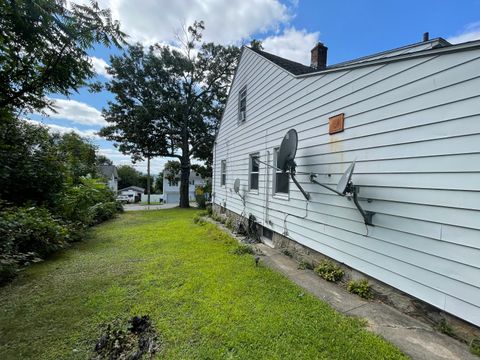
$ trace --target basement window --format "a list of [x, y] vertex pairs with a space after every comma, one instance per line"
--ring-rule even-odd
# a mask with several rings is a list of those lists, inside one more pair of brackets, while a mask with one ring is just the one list
[[255, 154], [251, 154], [250, 156], [249, 177], [249, 189], [252, 190], [257, 190], [258, 192], [259, 184], [259, 164], [258, 162], [259, 158], [259, 154], [257, 153]]
[[246, 114], [247, 94], [247, 90], [246, 85], [240, 90], [239, 95], [239, 101], [238, 105], [239, 111], [239, 123], [242, 123], [246, 121]]
[[267, 238], [268, 240], [272, 240], [273, 238], [273, 231], [265, 227], [263, 227], [262, 233], [263, 237]]
[[[288, 195], [289, 193], [289, 174], [287, 173], [282, 172], [284, 171], [278, 169], [274, 169], [273, 182], [273, 192], [275, 196], [275, 194], [284, 195]], [[277, 160], [279, 148], [274, 149], [274, 164], [276, 168], [277, 166]]]
[[226, 182], [226, 160], [222, 160], [221, 163], [221, 186], [225, 186]]

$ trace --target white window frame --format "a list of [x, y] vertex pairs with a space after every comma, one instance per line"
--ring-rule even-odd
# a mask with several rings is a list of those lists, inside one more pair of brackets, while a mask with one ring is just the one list
[[221, 178], [220, 185], [223, 187], [227, 186], [226, 185], [226, 160], [224, 159], [225, 160], [221, 160], [221, 167], [220, 172]]
[[[239, 124], [246, 122], [247, 102], [247, 87], [246, 85], [241, 88], [241, 89], [238, 94], [238, 120]], [[242, 101], [244, 101], [244, 106], [242, 106]]]
[[275, 197], [283, 199], [289, 199], [290, 191], [290, 178], [287, 174], [289, 180], [288, 183], [288, 191], [286, 192], [277, 192], [277, 188], [276, 190], [277, 184], [277, 174], [282, 174], [284, 173], [280, 170], [276, 170], [277, 164], [277, 160], [278, 152], [279, 148], [275, 148], [273, 151], [273, 166], [274, 164], [272, 179], [272, 195]]
[[[249, 155], [249, 175], [248, 179], [249, 185], [249, 191], [253, 193], [257, 193], [258, 195], [259, 190], [260, 170], [260, 162], [258, 165], [258, 170], [257, 172], [253, 172], [253, 159], [254, 157], [258, 159], [260, 158], [260, 153], [256, 152], [258, 153], [253, 153]], [[252, 188], [252, 174], [257, 174], [258, 178], [257, 183], [257, 188]]]

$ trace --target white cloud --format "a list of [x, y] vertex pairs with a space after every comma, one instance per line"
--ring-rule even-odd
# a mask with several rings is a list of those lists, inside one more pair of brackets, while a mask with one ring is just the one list
[[[140, 171], [146, 174], [147, 172], [147, 162], [143, 161], [137, 162], [133, 164], [130, 156], [123, 154], [114, 148], [101, 148], [96, 152], [107, 157], [117, 166], [123, 165], [127, 165], [131, 166]], [[164, 166], [167, 161], [174, 158], [155, 158], [150, 161], [151, 174], [156, 176], [159, 172], [163, 171]]]
[[56, 110], [56, 112], [49, 110], [45, 111], [47, 115], [52, 118], [66, 120], [76, 123], [88, 125], [102, 125], [106, 124], [106, 123], [102, 116], [100, 111], [93, 107], [89, 105], [75, 100], [69, 99], [58, 99], [52, 98], [53, 104]]
[[[174, 34], [183, 24], [190, 25], [196, 20], [204, 20], [206, 27], [204, 34], [204, 40], [223, 44], [232, 43], [237, 43], [243, 39], [248, 39], [253, 33], [260, 33], [270, 30], [275, 30], [279, 25], [290, 21], [292, 10], [295, 6], [295, 1], [291, 2], [286, 5], [277, 0], [195, 0], [183, 1], [161, 0], [144, 0], [140, 2], [129, 0], [101, 0], [100, 5], [111, 9], [113, 18], [120, 21], [122, 29], [130, 36], [129, 41], [139, 41], [146, 44], [151, 44], [157, 42], [165, 42], [170, 43], [174, 38]], [[79, 2], [89, 3], [85, 0]]]
[[309, 33], [305, 29], [301, 30], [297, 30], [293, 27], [284, 30], [283, 34], [268, 37], [262, 40], [263, 44], [264, 50], [293, 61], [296, 61], [306, 65], [310, 65], [310, 54], [311, 50], [318, 41], [320, 33], [318, 32]]
[[26, 121], [33, 124], [46, 126], [47, 127], [53, 132], [63, 134], [73, 132], [78, 134], [83, 137], [99, 139], [101, 137], [97, 134], [97, 130], [93, 129], [81, 130], [75, 127], [67, 127], [61, 126], [54, 124], [49, 124], [34, 120], [27, 119]]
[[457, 35], [448, 38], [447, 40], [452, 43], [454, 44], [472, 41], [476, 40], [480, 40], [480, 22], [475, 22], [467, 25], [462, 32]]
[[94, 70], [97, 74], [102, 76], [108, 79], [112, 79], [112, 75], [108, 74], [106, 68], [109, 65], [104, 59], [92, 56], [90, 59], [92, 63]]

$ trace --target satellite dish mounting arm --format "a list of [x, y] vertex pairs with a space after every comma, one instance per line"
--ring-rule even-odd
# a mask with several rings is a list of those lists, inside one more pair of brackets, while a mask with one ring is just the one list
[[321, 186], [341, 196], [343, 196], [345, 195], [332, 188], [319, 182], [315, 180], [316, 176], [315, 174], [311, 174], [310, 176], [310, 180], [311, 182]]
[[364, 210], [361, 206], [358, 200], [358, 194], [360, 190], [360, 186], [355, 186], [350, 180], [348, 184], [346, 189], [349, 197], [350, 196], [351, 196], [355, 205], [362, 216], [366, 225], [375, 226], [372, 222], [372, 218], [375, 213], [373, 212]]
[[290, 176], [295, 184], [302, 193], [306, 199], [306, 200], [310, 200], [310, 194], [305, 191], [298, 182], [295, 177], [296, 169], [296, 165], [295, 161], [292, 160], [288, 165], [289, 167], [289, 172]]

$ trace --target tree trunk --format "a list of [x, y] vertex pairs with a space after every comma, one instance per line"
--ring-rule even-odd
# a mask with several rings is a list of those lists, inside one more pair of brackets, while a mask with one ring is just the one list
[[150, 195], [151, 191], [150, 176], [150, 157], [147, 157], [147, 204], [150, 205]]
[[180, 196], [180, 208], [190, 208], [189, 201], [189, 186], [190, 166], [191, 168], [190, 161], [188, 154], [187, 156], [182, 156], [181, 161], [181, 173]]

